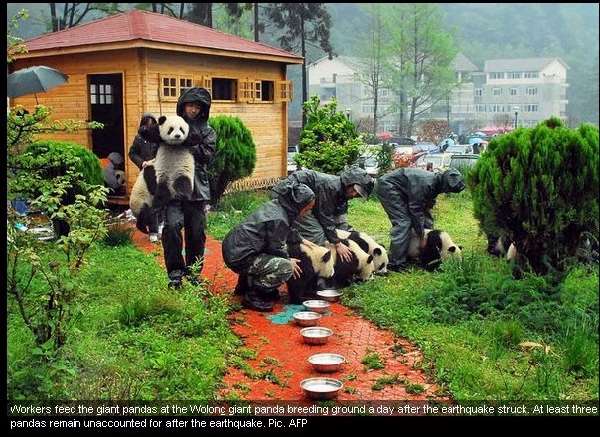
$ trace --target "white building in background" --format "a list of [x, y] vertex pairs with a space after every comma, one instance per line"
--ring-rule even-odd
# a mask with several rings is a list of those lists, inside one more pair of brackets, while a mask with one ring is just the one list
[[[486, 61], [482, 71], [460, 52], [452, 62], [458, 84], [449, 97], [438, 102], [419, 120], [434, 119], [449, 120], [450, 129], [459, 134], [487, 126], [513, 126], [516, 112], [519, 126], [532, 126], [553, 115], [566, 120], [568, 101], [566, 97], [568, 65], [558, 58], [499, 59]], [[328, 103], [334, 96], [337, 100], [339, 109], [347, 112], [354, 121], [372, 119], [374, 102], [368, 86], [361, 83], [358, 78], [355, 58], [341, 56], [330, 60], [326, 57], [308, 65], [309, 96], [318, 95], [322, 103]], [[388, 89], [381, 89], [378, 101], [379, 131], [396, 132], [398, 128], [398, 115], [392, 104], [398, 97]]]
[[485, 62], [483, 74], [474, 81], [476, 113], [490, 124], [507, 117], [514, 123], [515, 113], [519, 126], [532, 126], [552, 116], [556, 116], [566, 121], [567, 116], [567, 86], [567, 75], [568, 65], [559, 58], [526, 58], [524, 59], [503, 59], [489, 60]]

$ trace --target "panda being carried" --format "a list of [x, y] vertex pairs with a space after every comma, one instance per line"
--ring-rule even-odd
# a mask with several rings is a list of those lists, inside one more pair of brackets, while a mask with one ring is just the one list
[[132, 212], [136, 219], [136, 227], [146, 234], [151, 221], [154, 208], [165, 207], [170, 200], [189, 200], [192, 194], [194, 181], [194, 158], [190, 148], [183, 145], [188, 136], [189, 126], [182, 117], [176, 116], [162, 116], [158, 120], [159, 147], [155, 159], [151, 160], [141, 171], [133, 187], [130, 199], [130, 205]]
[[[213, 160], [216, 149], [216, 134], [208, 124], [211, 102], [210, 94], [206, 89], [194, 87], [187, 90], [180, 96], [177, 105], [177, 115], [161, 116], [158, 120], [158, 125], [147, 131], [148, 141], [158, 141], [159, 145], [155, 160], [148, 162], [138, 176], [130, 197], [130, 207], [137, 220], [137, 228], [146, 233], [155, 209], [163, 209], [165, 218], [162, 240], [170, 287], [179, 288], [183, 277], [187, 276], [192, 283], [198, 281], [190, 272], [191, 265], [199, 261], [201, 270], [206, 238], [205, 233], [205, 205], [210, 199], [210, 191], [208, 175], [208, 167]], [[185, 260], [181, 254], [185, 240]], [[185, 239], [181, 234], [181, 229], [185, 227]]]

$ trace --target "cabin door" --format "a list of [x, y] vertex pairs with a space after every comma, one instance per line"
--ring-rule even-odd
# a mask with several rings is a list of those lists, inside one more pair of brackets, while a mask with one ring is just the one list
[[[92, 138], [92, 150], [103, 162], [106, 167], [106, 158], [112, 153], [120, 153], [121, 163], [114, 168], [123, 171], [125, 170], [124, 128], [123, 115], [123, 96], [122, 73], [116, 74], [106, 74], [88, 75], [89, 88], [88, 86], [92, 121], [103, 123], [104, 129], [93, 129], [91, 134]], [[125, 195], [124, 186], [110, 191], [112, 195]]]

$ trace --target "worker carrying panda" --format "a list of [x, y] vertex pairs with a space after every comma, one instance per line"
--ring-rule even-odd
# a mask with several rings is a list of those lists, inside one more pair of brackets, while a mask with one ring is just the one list
[[374, 188], [374, 180], [366, 171], [355, 164], [341, 172], [339, 176], [323, 173], [308, 169], [296, 171], [273, 187], [271, 197], [275, 198], [283, 192], [289, 181], [305, 184], [315, 193], [316, 203], [313, 211], [299, 218], [294, 225], [294, 228], [302, 238], [318, 245], [323, 246], [328, 242], [334, 245], [337, 253], [346, 263], [351, 260], [352, 254], [349, 248], [340, 242], [335, 229], [350, 231], [354, 230], [347, 221], [348, 200], [359, 196], [366, 200]]
[[440, 193], [458, 193], [464, 190], [465, 186], [464, 179], [458, 170], [451, 168], [442, 173], [433, 173], [419, 168], [401, 168], [381, 176], [378, 180], [376, 188], [377, 195], [392, 224], [388, 269], [396, 272], [404, 270], [408, 267], [407, 258], [412, 228], [421, 240], [421, 248], [425, 245], [424, 229], [433, 229], [434, 225], [431, 211], [435, 204], [436, 198]]

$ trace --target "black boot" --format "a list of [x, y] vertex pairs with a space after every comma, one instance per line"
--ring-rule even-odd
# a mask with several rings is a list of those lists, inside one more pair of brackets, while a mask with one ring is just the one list
[[185, 273], [180, 270], [174, 270], [168, 274], [169, 278], [168, 288], [173, 289], [180, 289], [182, 285], [182, 279]]
[[264, 291], [257, 287], [253, 287], [246, 292], [242, 301], [242, 305], [247, 308], [258, 311], [264, 312], [273, 311], [273, 303], [267, 300], [266, 296], [264, 295]]
[[243, 273], [238, 275], [238, 281], [235, 289], [234, 292], [235, 295], [244, 295], [249, 288], [248, 278], [247, 274]]
[[277, 288], [273, 288], [271, 289], [267, 289], [264, 294], [266, 300], [273, 302], [277, 302], [280, 301], [281, 297]]

